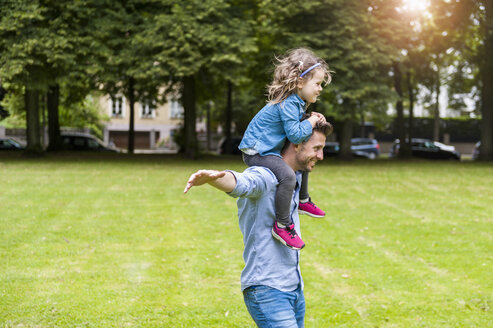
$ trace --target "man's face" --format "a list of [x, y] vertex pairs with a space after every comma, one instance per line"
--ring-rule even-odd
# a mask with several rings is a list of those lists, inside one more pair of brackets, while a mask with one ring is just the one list
[[295, 146], [296, 152], [297, 152], [296, 159], [298, 170], [301, 170], [311, 172], [317, 161], [323, 160], [323, 149], [325, 145], [326, 136], [322, 132], [315, 131], [307, 142]]

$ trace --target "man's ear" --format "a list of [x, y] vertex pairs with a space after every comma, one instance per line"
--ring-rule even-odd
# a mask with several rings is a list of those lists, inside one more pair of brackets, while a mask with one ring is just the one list
[[295, 152], [298, 153], [299, 153], [300, 149], [301, 151], [302, 146], [301, 142], [300, 144], [293, 144]]

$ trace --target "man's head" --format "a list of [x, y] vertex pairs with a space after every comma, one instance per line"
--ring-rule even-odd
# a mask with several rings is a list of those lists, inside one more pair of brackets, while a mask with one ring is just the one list
[[[333, 129], [332, 125], [327, 122], [323, 123], [319, 121], [313, 129], [313, 132], [310, 138], [305, 142], [296, 145], [290, 143], [286, 145], [282, 154], [285, 162], [295, 171], [299, 170], [311, 172], [317, 161], [324, 159], [323, 158], [323, 149], [325, 145], [326, 137], [332, 133]], [[303, 117], [302, 121], [310, 116], [309, 114]]]

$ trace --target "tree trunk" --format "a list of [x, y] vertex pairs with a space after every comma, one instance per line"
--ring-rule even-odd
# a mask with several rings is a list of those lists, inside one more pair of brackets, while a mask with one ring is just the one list
[[47, 96], [44, 94], [40, 94], [40, 100], [39, 109], [41, 113], [41, 129], [40, 127], [41, 135], [41, 143], [42, 149], [46, 149], [47, 147], [47, 138], [46, 134], [47, 122], [46, 118], [47, 106]]
[[59, 85], [57, 84], [50, 87], [47, 94], [48, 123], [48, 137], [49, 141], [48, 150], [53, 151], [60, 150], [61, 148], [60, 126], [59, 123]]
[[347, 118], [342, 122], [342, 126], [340, 138], [340, 143], [339, 158], [343, 160], [352, 160], [351, 141], [353, 130], [353, 122], [351, 118]]
[[[11, 114], [5, 110], [4, 111], [3, 105], [2, 107], [0, 103], [0, 121], [5, 118], [9, 116]], [[6, 95], [6, 91], [2, 86], [0, 80], [0, 102], [3, 100], [5, 95]]]
[[26, 119], [26, 134], [27, 142], [26, 153], [36, 155], [41, 153], [42, 149], [40, 141], [40, 133], [39, 110], [39, 93], [37, 90], [33, 90], [26, 88], [25, 95]]
[[408, 145], [406, 141], [406, 134], [404, 120], [403, 105], [402, 78], [402, 74], [400, 69], [400, 65], [398, 62], [394, 62], [393, 66], [394, 74], [394, 86], [399, 98], [396, 104], [396, 126], [397, 130], [396, 132], [400, 143], [399, 146], [398, 158], [409, 158], [410, 153]]
[[210, 100], [206, 105], [206, 111], [207, 121], [206, 130], [207, 128], [206, 135], [206, 143], [207, 151], [210, 151], [211, 149], [211, 115], [212, 103]]
[[183, 78], [183, 88], [182, 101], [184, 109], [184, 154], [186, 158], [192, 159], [196, 159], [198, 156], [198, 147], [196, 129], [196, 103], [195, 80], [194, 76], [187, 76]]
[[440, 86], [441, 86], [440, 79], [440, 68], [437, 64], [436, 89], [436, 100], [434, 112], [434, 116], [433, 135], [433, 140], [435, 141], [439, 141], [440, 133], [440, 115], [439, 106]]
[[231, 133], [232, 125], [232, 94], [233, 90], [232, 87], [232, 83], [228, 80], [227, 87], [227, 103], [225, 115], [225, 153], [227, 154], [231, 154], [232, 152], [232, 137]]
[[412, 156], [412, 148], [413, 128], [413, 124], [414, 116], [413, 112], [414, 108], [414, 90], [412, 82], [411, 71], [407, 71], [407, 84], [409, 100], [409, 107], [408, 128], [408, 144], [409, 156]]
[[493, 61], [490, 59], [493, 58], [493, 0], [487, 0], [485, 3], [486, 10], [485, 27], [485, 52], [483, 58], [483, 67], [481, 75], [482, 81], [482, 101], [481, 110], [482, 114], [481, 125], [481, 136], [480, 159], [489, 161], [493, 160], [493, 77]]
[[360, 117], [360, 136], [361, 138], [365, 138], [366, 131], [365, 122], [364, 114], [365, 113], [361, 112]]
[[128, 154], [133, 154], [134, 152], [135, 130], [134, 132], [135, 122], [135, 109], [134, 111], [135, 103], [134, 77], [130, 77], [129, 80], [128, 94], [129, 104], [129, 120], [128, 143]]

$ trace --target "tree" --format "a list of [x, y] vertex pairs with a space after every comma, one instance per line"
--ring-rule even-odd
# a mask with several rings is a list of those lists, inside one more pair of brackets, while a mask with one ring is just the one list
[[93, 23], [95, 29], [94, 38], [100, 46], [96, 56], [95, 77], [95, 84], [102, 86], [104, 91], [113, 96], [123, 95], [129, 102], [129, 108], [128, 153], [134, 153], [135, 107], [135, 102], [153, 102], [158, 96], [159, 87], [166, 82], [166, 71], [160, 66], [155, 57], [157, 49], [156, 40], [152, 39], [148, 32], [156, 23], [156, 16], [163, 11], [167, 10], [167, 6], [152, 0], [144, 1], [110, 1], [96, 2], [99, 12]]
[[[70, 83], [74, 94], [83, 94], [88, 91], [86, 64], [90, 61], [87, 56], [94, 50], [93, 43], [88, 37], [90, 29], [88, 22], [94, 13], [88, 1], [66, 2], [58, 2], [46, 0], [27, 1], [23, 0], [15, 1], [7, 0], [0, 7], [0, 77], [9, 91], [24, 94], [26, 114], [27, 140], [27, 151], [37, 153], [41, 152], [39, 121], [39, 96], [51, 90], [49, 95], [50, 115], [50, 133], [58, 134], [57, 123], [57, 88], [60, 83]], [[52, 135], [52, 140], [57, 140], [56, 135]]]
[[484, 0], [484, 7], [485, 12], [484, 21], [484, 54], [481, 59], [481, 63], [482, 101], [481, 111], [482, 115], [480, 159], [489, 161], [493, 160], [493, 80], [493, 7], [493, 0]]
[[160, 50], [156, 60], [170, 73], [172, 84], [177, 86], [181, 93], [185, 113], [184, 122], [184, 152], [187, 157], [194, 158], [198, 155], [198, 146], [195, 128], [196, 120], [197, 86], [200, 82], [200, 71], [205, 70], [210, 76], [222, 76], [213, 80], [235, 83], [234, 71], [242, 64], [242, 56], [256, 50], [252, 34], [251, 23], [248, 10], [239, 10], [250, 7], [249, 1], [201, 0], [176, 2], [171, 5], [168, 11], [163, 11], [157, 16], [155, 27], [150, 31], [153, 35], [153, 41], [160, 44]]
[[[453, 90], [474, 95], [477, 100], [477, 105], [480, 109], [481, 119], [481, 139], [480, 160], [493, 160], [493, 92], [493, 64], [491, 60], [493, 53], [493, 0], [462, 0], [453, 2], [455, 9], [452, 13], [450, 20], [456, 32], [456, 37], [453, 45], [460, 60], [456, 60], [456, 72], [452, 80]], [[460, 105], [460, 101], [454, 101]]]

